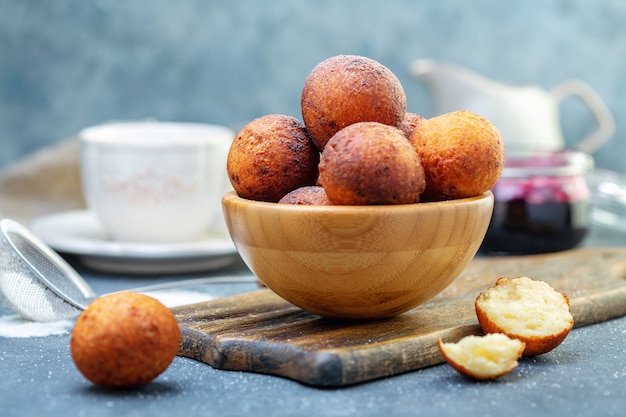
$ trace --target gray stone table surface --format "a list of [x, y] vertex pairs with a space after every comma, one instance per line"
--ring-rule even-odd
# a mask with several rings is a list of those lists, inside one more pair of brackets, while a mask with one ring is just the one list
[[[314, 388], [284, 378], [236, 371], [222, 371], [188, 358], [176, 357], [170, 367], [154, 381], [141, 389], [129, 390], [109, 390], [96, 387], [85, 380], [73, 365], [69, 350], [70, 325], [60, 334], [37, 337], [0, 337], [0, 415], [5, 417], [22, 416], [169, 416], [240, 416], [248, 415], [271, 416], [402, 416], [409, 415], [440, 416], [476, 415], [485, 416], [626, 416], [626, 317], [606, 322], [573, 330], [567, 339], [558, 349], [539, 357], [523, 359], [515, 371], [494, 381], [478, 383], [465, 379], [445, 364], [353, 386], [333, 389]], [[148, 283], [147, 277], [121, 277], [80, 269], [82, 274], [98, 293], [131, 288]], [[256, 283], [214, 283], [187, 289], [212, 298], [255, 289]], [[593, 230], [585, 242], [586, 246], [626, 245], [626, 236], [604, 230]], [[214, 273], [220, 275], [245, 275], [249, 273], [241, 263]], [[13, 313], [0, 303], [0, 318], [5, 319]], [[152, 277], [148, 281], [170, 281], [179, 277]]]

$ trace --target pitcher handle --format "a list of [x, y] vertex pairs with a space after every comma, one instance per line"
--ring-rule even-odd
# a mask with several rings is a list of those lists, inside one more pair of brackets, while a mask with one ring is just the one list
[[612, 138], [615, 132], [615, 121], [613, 116], [607, 105], [593, 88], [586, 83], [580, 80], [568, 80], [554, 87], [550, 92], [558, 102], [569, 96], [577, 96], [585, 103], [595, 117], [598, 125], [597, 129], [581, 141], [576, 147], [581, 151], [591, 154]]

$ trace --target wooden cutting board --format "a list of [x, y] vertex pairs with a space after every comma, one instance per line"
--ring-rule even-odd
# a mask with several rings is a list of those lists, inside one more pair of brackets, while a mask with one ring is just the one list
[[478, 293], [490, 286], [501, 276], [526, 276], [547, 281], [557, 290], [569, 295], [576, 328], [626, 315], [626, 248], [587, 248], [546, 255], [490, 258], [476, 257], [461, 275], [445, 290], [429, 302], [394, 318], [369, 322], [344, 322], [327, 319], [305, 312], [283, 300], [266, 289], [172, 309], [180, 322], [182, 339], [179, 355], [199, 360], [219, 369], [247, 371], [282, 376], [313, 386], [343, 386], [402, 373], [444, 362], [437, 346], [437, 338], [442, 337], [444, 341], [456, 341], [465, 335], [481, 333], [475, 314], [473, 304]]

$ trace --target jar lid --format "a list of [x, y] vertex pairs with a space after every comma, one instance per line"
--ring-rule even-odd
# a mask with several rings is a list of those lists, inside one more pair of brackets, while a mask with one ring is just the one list
[[585, 175], [593, 169], [594, 161], [590, 155], [582, 152], [574, 151], [558, 151], [556, 152], [534, 152], [507, 154], [501, 177], [506, 178], [550, 177], [571, 176]]

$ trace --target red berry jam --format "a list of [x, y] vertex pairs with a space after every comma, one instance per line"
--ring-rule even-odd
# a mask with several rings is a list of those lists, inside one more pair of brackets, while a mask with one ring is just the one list
[[482, 254], [532, 254], [561, 251], [575, 247], [581, 243], [588, 230], [590, 203], [590, 192], [585, 176], [592, 169], [593, 161], [590, 156], [579, 152], [562, 151], [564, 152], [535, 154], [507, 157], [502, 175], [492, 190], [495, 199], [493, 216], [485, 238], [480, 249]]

